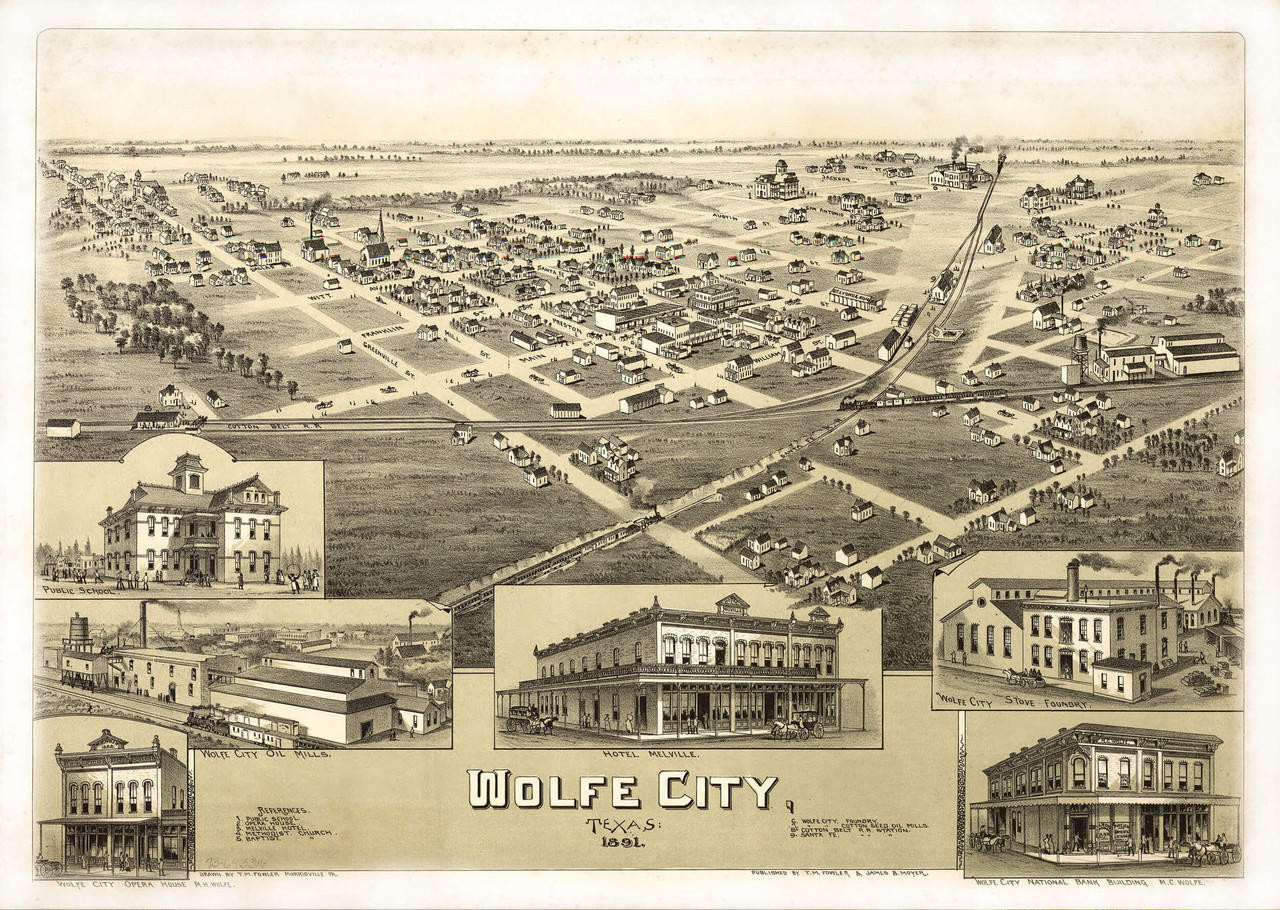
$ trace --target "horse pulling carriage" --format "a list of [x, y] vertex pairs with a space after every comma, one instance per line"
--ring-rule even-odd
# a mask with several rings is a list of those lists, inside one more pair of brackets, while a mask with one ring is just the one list
[[1223, 865], [1239, 863], [1241, 859], [1241, 852], [1239, 844], [1233, 844], [1213, 842], [1183, 842], [1172, 844], [1169, 854], [1170, 859], [1177, 864], [1203, 866], [1206, 862], [1211, 865]]
[[980, 852], [990, 853], [1003, 852], [1009, 845], [1009, 836], [1004, 834], [992, 834], [984, 832], [975, 832], [970, 835], [970, 844], [971, 848]]
[[552, 716], [541, 716], [537, 708], [532, 706], [517, 706], [510, 707], [506, 723], [506, 731], [510, 732], [537, 735], [552, 735], [556, 718]]
[[1046, 686], [1046, 682], [1038, 670], [1017, 671], [1005, 669], [1005, 683], [1023, 688], [1040, 688]]
[[804, 741], [810, 737], [821, 738], [825, 735], [825, 726], [820, 719], [817, 711], [797, 711], [789, 721], [774, 720], [769, 733], [774, 739], [797, 740]]

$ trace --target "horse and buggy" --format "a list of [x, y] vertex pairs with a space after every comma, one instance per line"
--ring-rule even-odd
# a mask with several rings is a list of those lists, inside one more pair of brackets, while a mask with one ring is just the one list
[[770, 729], [770, 736], [775, 739], [794, 740], [804, 741], [810, 737], [821, 738], [825, 735], [825, 727], [817, 711], [797, 711], [788, 721], [775, 720]]
[[1010, 668], [1004, 670], [1006, 684], [1026, 688], [1041, 688], [1047, 685], [1039, 670], [1034, 669], [1021, 671], [1016, 671]]
[[1219, 841], [1208, 842], [1202, 841], [1181, 841], [1170, 845], [1169, 858], [1176, 863], [1196, 866], [1236, 864], [1241, 861], [1240, 844], [1231, 844]]
[[510, 706], [506, 723], [506, 732], [523, 733], [537, 735], [553, 735], [554, 726], [557, 718], [553, 715], [542, 716], [535, 706]]

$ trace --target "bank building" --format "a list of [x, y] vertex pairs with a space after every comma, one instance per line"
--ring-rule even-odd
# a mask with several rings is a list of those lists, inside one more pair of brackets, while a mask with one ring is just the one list
[[1238, 844], [1239, 798], [1216, 793], [1215, 752], [1224, 741], [1213, 735], [1090, 723], [1083, 723], [1027, 746], [985, 769], [988, 799], [969, 805], [970, 834], [974, 837], [1004, 835], [1008, 848], [1054, 863], [1090, 863], [1167, 860], [1174, 846], [1209, 842], [1222, 836], [1229, 844]]
[[60, 863], [64, 875], [102, 875], [128, 877], [185, 877], [187, 868], [188, 779], [186, 763], [175, 750], [162, 748], [158, 735], [146, 747], [130, 748], [128, 742], [105, 729], [83, 751], [65, 752], [60, 742], [55, 746], [54, 757], [61, 772], [62, 813], [58, 817], [38, 820], [43, 846], [45, 825], [61, 829], [60, 857], [40, 856], [46, 862]]
[[281, 567], [282, 517], [287, 508], [281, 504], [280, 492], [271, 488], [256, 474], [215, 490], [206, 489], [207, 468], [197, 454], [185, 453], [177, 458], [166, 485], [138, 481], [120, 508], [109, 507], [100, 523], [104, 534], [105, 571], [109, 575], [131, 577], [134, 573], [169, 579], [203, 576], [219, 582], [235, 582], [241, 574], [245, 581], [271, 581]]
[[863, 731], [866, 678], [844, 677], [840, 660], [841, 619], [833, 623], [823, 607], [812, 608], [806, 619], [750, 616], [750, 604], [734, 593], [716, 602], [714, 611], [663, 608], [655, 596], [652, 605], [544, 647], [533, 647], [537, 675], [497, 694], [497, 715], [508, 718], [513, 706], [533, 706], [541, 717], [554, 717], [560, 725], [643, 739], [767, 734], [775, 721], [787, 722], [802, 713], [833, 731]]

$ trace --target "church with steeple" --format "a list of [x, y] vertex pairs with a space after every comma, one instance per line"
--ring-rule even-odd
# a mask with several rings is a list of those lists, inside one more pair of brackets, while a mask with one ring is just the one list
[[368, 268], [387, 265], [390, 261], [390, 249], [386, 241], [382, 212], [380, 209], [378, 219], [377, 239], [372, 240], [363, 247], [360, 254], [361, 264]]

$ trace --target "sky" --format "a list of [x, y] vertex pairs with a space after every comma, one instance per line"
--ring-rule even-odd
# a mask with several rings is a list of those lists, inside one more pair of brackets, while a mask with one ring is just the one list
[[1240, 139], [1243, 127], [1243, 39], [1233, 34], [822, 32], [628, 32], [81, 30], [42, 31], [38, 44], [38, 135], [43, 139], [205, 139], [360, 143], [403, 138], [439, 142], [496, 139], [940, 138], [958, 135], [1014, 138]]

